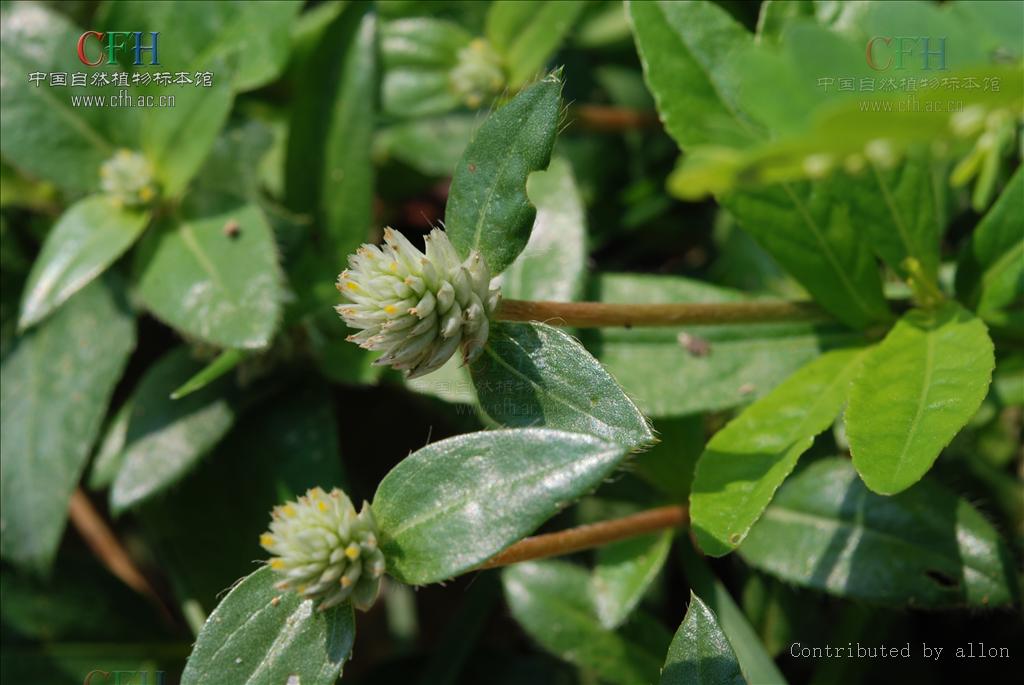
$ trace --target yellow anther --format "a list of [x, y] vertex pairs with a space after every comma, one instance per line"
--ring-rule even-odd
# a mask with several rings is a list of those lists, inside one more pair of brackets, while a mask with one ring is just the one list
[[289, 504], [283, 506], [281, 511], [284, 515], [288, 517], [294, 517], [297, 513], [293, 505]]
[[343, 588], [349, 588], [352, 584], [352, 580], [346, 576], [342, 576], [339, 580], [339, 582]]
[[329, 507], [327, 503], [323, 501], [318, 501], [317, 504], [320, 511], [324, 512], [328, 511]]
[[275, 542], [274, 536], [268, 533], [263, 533], [260, 537], [260, 545], [265, 547], [274, 546]]
[[272, 558], [269, 564], [271, 568], [276, 570], [280, 570], [284, 569], [285, 565], [284, 560], [279, 558]]
[[391, 272], [397, 272], [398, 268], [398, 266], [397, 262], [393, 261], [392, 260], [389, 267]]
[[348, 281], [345, 286], [349, 288], [349, 289], [355, 291], [359, 290], [359, 288], [358, 284], [353, 281]]
[[348, 546], [345, 550], [345, 554], [349, 559], [354, 561], [359, 558], [360, 554], [360, 550], [359, 546], [353, 543]]
[[384, 308], [385, 312], [389, 314], [394, 314], [397, 310], [395, 306], [393, 305], [386, 305]]

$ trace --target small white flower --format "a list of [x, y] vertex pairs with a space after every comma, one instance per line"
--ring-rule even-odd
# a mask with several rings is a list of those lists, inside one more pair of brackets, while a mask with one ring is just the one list
[[283, 590], [295, 590], [301, 597], [315, 600], [320, 610], [325, 610], [350, 599], [357, 608], [365, 610], [372, 606], [378, 594], [385, 567], [384, 557], [378, 546], [376, 524], [369, 506], [365, 501], [358, 515], [349, 498], [337, 487], [327, 494], [320, 488], [313, 488], [297, 500], [277, 507], [273, 510], [270, 530], [260, 536], [260, 545], [274, 556], [267, 564], [282, 578], [276, 587]]
[[122, 148], [100, 166], [101, 190], [112, 196], [116, 202], [123, 206], [136, 207], [147, 205], [157, 197], [157, 190], [152, 165], [142, 154]]
[[477, 38], [459, 51], [457, 65], [450, 71], [449, 78], [451, 89], [467, 107], [476, 108], [498, 93], [505, 86], [505, 76], [499, 56], [486, 40]]
[[373, 363], [405, 371], [411, 379], [439, 369], [461, 346], [464, 364], [471, 362], [481, 353], [489, 333], [489, 319], [498, 305], [499, 290], [490, 286], [490, 272], [482, 256], [474, 250], [463, 262], [443, 231], [435, 229], [425, 238], [425, 254], [417, 249], [401, 234], [389, 228], [384, 231], [384, 246], [364, 245], [349, 257], [350, 268], [340, 274], [336, 286], [351, 303], [335, 307], [347, 325], [361, 330], [347, 339], [366, 349], [385, 352]]

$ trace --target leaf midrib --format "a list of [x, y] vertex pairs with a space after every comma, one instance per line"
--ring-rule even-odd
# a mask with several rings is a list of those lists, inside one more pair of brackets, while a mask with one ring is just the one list
[[930, 331], [925, 334], [926, 341], [925, 362], [924, 373], [922, 374], [921, 389], [918, 398], [915, 414], [906, 432], [903, 445], [895, 462], [895, 468], [890, 480], [898, 482], [901, 474], [906, 464], [907, 453], [915, 438], [924, 414], [924, 410], [934, 372], [934, 355], [935, 333]]

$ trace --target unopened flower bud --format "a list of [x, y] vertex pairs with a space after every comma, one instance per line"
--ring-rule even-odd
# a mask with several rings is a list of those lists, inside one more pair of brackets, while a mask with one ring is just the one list
[[274, 508], [269, 531], [260, 536], [260, 544], [273, 555], [268, 564], [281, 579], [276, 585], [277, 589], [294, 591], [304, 598], [315, 600], [321, 611], [350, 600], [358, 609], [365, 610], [374, 604], [385, 569], [384, 557], [378, 546], [376, 524], [369, 506], [366, 502], [358, 514], [347, 496], [337, 487], [327, 494], [320, 488], [313, 488], [296, 501]]
[[449, 77], [451, 88], [463, 103], [470, 108], [475, 108], [499, 92], [505, 86], [505, 76], [501, 64], [501, 58], [484, 39], [476, 39], [458, 52], [458, 64], [451, 70]]
[[499, 301], [499, 291], [490, 287], [490, 272], [482, 256], [475, 251], [462, 261], [443, 231], [435, 229], [425, 239], [425, 253], [421, 252], [399, 233], [389, 228], [384, 233], [385, 246], [364, 245], [349, 257], [350, 268], [340, 274], [337, 287], [350, 302], [336, 308], [347, 325], [361, 331], [347, 338], [366, 349], [385, 352], [373, 363], [405, 371], [411, 379], [438, 369], [461, 347], [464, 364], [471, 362], [482, 352], [489, 331], [489, 320]]

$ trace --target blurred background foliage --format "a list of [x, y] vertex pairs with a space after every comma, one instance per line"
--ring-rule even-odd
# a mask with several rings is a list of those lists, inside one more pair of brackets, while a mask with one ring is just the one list
[[[467, 373], [453, 364], [414, 383], [370, 365], [333, 311], [335, 278], [347, 254], [389, 225], [414, 238], [442, 223], [450, 176], [474, 130], [501, 100], [554, 65], [564, 65], [564, 122], [549, 171], [531, 177], [528, 191], [539, 215], [526, 253], [502, 278], [506, 298], [627, 302], [731, 301], [748, 297], [806, 298], [805, 290], [713, 199], [681, 201], [668, 194], [680, 149], [659, 123], [623, 5], [614, 1], [514, 3], [383, 0], [373, 3], [3, 2], [3, 163], [0, 190], [0, 339], [3, 356], [3, 677], [5, 682], [78, 683], [92, 669], [161, 670], [175, 683], [200, 623], [231, 584], [254, 569], [270, 507], [312, 486], [343, 486], [355, 502], [370, 498], [386, 471], [429, 441], [485, 427]], [[629, 683], [659, 664], [693, 590], [715, 611], [738, 652], [794, 683], [982, 681], [1004, 672], [999, 661], [813, 661], [789, 656], [791, 642], [965, 645], [979, 640], [1018, 649], [1024, 639], [1018, 607], [934, 612], [906, 602], [872, 601], [867, 591], [837, 597], [781, 581], [736, 555], [708, 562], [686, 540], [652, 536], [549, 567], [522, 566], [501, 580], [493, 570], [413, 591], [392, 582], [373, 611], [359, 617], [359, 641], [343, 680], [353, 683]], [[682, 330], [585, 332], [580, 337], [651, 419], [662, 441], [613, 481], [546, 525], [551, 530], [686, 498], [705, 439], [732, 415], [824, 350], [849, 342], [855, 334], [837, 324], [776, 324]], [[932, 476], [983, 511], [1020, 559], [1024, 539], [1024, 499], [1020, 479], [1024, 360], [1019, 323], [1004, 324], [993, 388], [974, 420], [941, 457]], [[29, 72], [83, 72], [72, 47], [83, 30], [157, 30], [165, 70], [212, 71], [214, 87], [179, 89], [175, 108], [120, 111], [67, 107], [67, 93], [28, 83]], [[67, 503], [79, 483], [146, 580], [142, 594], [126, 587], [66, 520]], [[122, 148], [143, 154], [160, 198], [117, 201], [99, 171]], [[986, 208], [961, 187], [942, 200], [949, 228], [941, 237], [941, 262], [952, 264]], [[717, 2], [748, 31], [807, 12], [812, 3]], [[848, 445], [839, 430], [819, 437], [801, 466], [823, 472]], [[990, 40], [1020, 55], [1020, 26]], [[1019, 160], [1019, 146], [990, 183], [999, 189]], [[839, 12], [846, 3], [821, 2], [818, 16]], [[552, 625], [571, 625], [570, 634], [546, 634]], [[899, 293], [902, 283], [889, 272], [888, 291]]]

